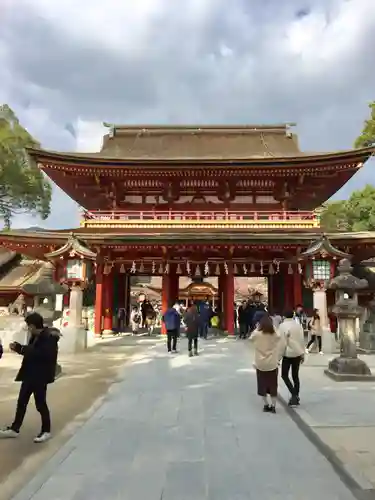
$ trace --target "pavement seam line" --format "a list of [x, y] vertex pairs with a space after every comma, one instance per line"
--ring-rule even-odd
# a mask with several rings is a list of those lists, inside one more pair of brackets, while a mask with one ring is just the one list
[[350, 490], [357, 500], [363, 500], [365, 494], [375, 494], [375, 490], [370, 482], [364, 479], [359, 480], [354, 476], [357, 476], [354, 471], [350, 473], [349, 469], [336, 454], [320, 437], [304, 420], [295, 409], [291, 408], [285, 398], [279, 394], [278, 399], [288, 414], [297, 426], [307, 438], [325, 458], [342, 481]]

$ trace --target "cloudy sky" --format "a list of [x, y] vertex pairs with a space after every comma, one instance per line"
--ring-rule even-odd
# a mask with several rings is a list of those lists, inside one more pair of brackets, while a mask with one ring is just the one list
[[[301, 147], [306, 150], [333, 150], [351, 147], [368, 113], [368, 102], [375, 99], [374, 47], [375, 43], [375, 0], [92, 0], [85, 2], [74, 0], [2, 0], [0, 7], [0, 102], [6, 102], [15, 110], [21, 121], [46, 149], [94, 151], [100, 148], [103, 121], [119, 123], [199, 124], [297, 122]], [[42, 225], [51, 228], [71, 227], [78, 223], [77, 206], [56, 188], [51, 216]], [[344, 196], [372, 179], [373, 160], [344, 188]], [[22, 217], [15, 222], [17, 226], [41, 224], [39, 220]]]

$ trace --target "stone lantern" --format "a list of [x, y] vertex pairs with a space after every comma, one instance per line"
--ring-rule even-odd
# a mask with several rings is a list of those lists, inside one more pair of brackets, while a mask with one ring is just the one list
[[60, 345], [61, 352], [77, 352], [86, 349], [88, 345], [88, 338], [87, 333], [84, 327], [82, 314], [83, 312], [83, 291], [88, 284], [94, 263], [96, 259], [96, 253], [91, 250], [82, 243], [74, 234], [70, 234], [66, 243], [61, 247], [46, 254], [45, 257], [48, 261], [52, 261], [57, 266], [62, 265], [64, 275], [61, 280], [70, 289], [69, 312], [69, 325], [63, 330]]
[[356, 320], [362, 314], [362, 309], [358, 304], [358, 291], [367, 288], [368, 284], [367, 280], [355, 277], [352, 273], [353, 269], [348, 259], [344, 259], [340, 261], [338, 268], [339, 275], [334, 278], [329, 282], [328, 287], [336, 291], [336, 302], [332, 311], [338, 318], [340, 337], [340, 355], [329, 362], [328, 369], [325, 370], [325, 374], [336, 381], [361, 380], [368, 380], [372, 379], [371, 371], [367, 364], [357, 356], [356, 333]]

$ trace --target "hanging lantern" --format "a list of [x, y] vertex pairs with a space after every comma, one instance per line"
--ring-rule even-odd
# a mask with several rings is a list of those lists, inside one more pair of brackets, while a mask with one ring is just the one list
[[220, 265], [218, 264], [216, 264], [215, 273], [215, 275], [219, 276], [220, 274]]
[[229, 273], [228, 266], [226, 262], [224, 262], [224, 270], [226, 275], [230, 274]]
[[144, 273], [144, 271], [145, 271], [143, 262], [142, 260], [140, 266], [139, 271], [140, 273]]
[[176, 274], [181, 275], [182, 273], [182, 271], [180, 263], [178, 263], [176, 270]]
[[155, 274], [156, 270], [156, 265], [154, 261], [152, 261], [152, 274]]
[[164, 268], [163, 270], [163, 265], [164, 264], [160, 263], [158, 271], [158, 274], [161, 274], [159, 275], [163, 274]]
[[288, 274], [291, 275], [294, 273], [293, 270], [293, 268], [291, 264], [289, 264], [288, 267]]
[[209, 275], [210, 271], [208, 262], [206, 261], [204, 268], [204, 273], [207, 277]]
[[133, 261], [130, 271], [133, 274], [135, 274], [137, 270], [136, 267], [136, 263], [137, 262]]
[[167, 262], [165, 266], [164, 272], [165, 274], [169, 274], [170, 266], [169, 262]]
[[260, 268], [260, 274], [263, 275], [264, 273], [264, 268], [263, 261], [261, 261]]
[[246, 265], [247, 264], [243, 264], [243, 272], [246, 276], [248, 272]]
[[274, 260], [274, 264], [276, 265], [276, 273], [279, 273], [280, 269], [280, 261], [278, 260]]
[[255, 268], [255, 264], [253, 263], [252, 262], [250, 269], [250, 273], [252, 273], [252, 274], [256, 272]]
[[126, 270], [124, 264], [121, 264], [120, 268], [120, 272], [121, 274], [125, 274], [126, 272]]
[[200, 266], [198, 265], [197, 264], [195, 272], [195, 276], [197, 277], [201, 276]]
[[298, 263], [298, 270], [299, 274], [302, 274], [303, 273], [303, 269], [301, 263]]
[[238, 268], [237, 264], [234, 264], [234, 274], [238, 274]]
[[271, 275], [275, 274], [275, 270], [273, 265], [272, 262], [269, 266], [268, 270], [268, 274]]
[[189, 276], [191, 273], [191, 268], [190, 263], [188, 260], [186, 263], [186, 271]]

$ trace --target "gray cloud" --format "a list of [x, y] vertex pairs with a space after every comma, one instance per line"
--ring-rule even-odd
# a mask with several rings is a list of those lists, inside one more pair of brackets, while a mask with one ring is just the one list
[[[75, 148], [74, 138], [66, 129], [66, 124], [79, 120], [133, 123], [262, 123], [296, 121], [302, 147], [307, 150], [331, 150], [351, 147], [367, 113], [366, 104], [374, 98], [375, 76], [372, 49], [375, 43], [375, 8], [373, 0], [316, 0], [310, 3], [294, 0], [288, 2], [231, 0], [230, 4], [223, 0], [188, 0], [183, 4], [166, 0], [141, 0], [125, 2], [91, 0], [89, 10], [70, 0], [18, 0], [17, 7], [9, 3], [4, 29], [0, 34], [0, 76], [6, 87], [0, 91], [0, 98], [8, 101], [45, 147], [64, 150]], [[71, 226], [76, 212], [75, 205], [56, 192], [53, 213], [48, 222], [49, 227]], [[346, 193], [370, 179], [370, 166], [346, 187]]]

